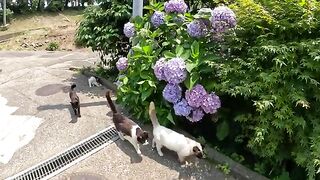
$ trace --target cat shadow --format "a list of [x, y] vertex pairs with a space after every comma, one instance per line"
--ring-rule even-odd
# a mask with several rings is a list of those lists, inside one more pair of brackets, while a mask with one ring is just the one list
[[130, 163], [133, 164], [142, 162], [142, 158], [143, 159], [140, 155], [138, 155], [135, 149], [132, 145], [131, 143], [126, 140], [124, 140], [124, 141], [119, 138], [115, 143], [119, 149], [123, 152], [129, 157], [130, 157]]

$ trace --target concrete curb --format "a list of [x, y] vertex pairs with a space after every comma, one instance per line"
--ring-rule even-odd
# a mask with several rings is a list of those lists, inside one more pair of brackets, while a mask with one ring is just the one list
[[[269, 179], [257, 173], [237, 162], [233, 160], [227, 156], [219, 152], [213, 148], [211, 147], [206, 146], [207, 155], [206, 153], [207, 158], [219, 164], [227, 164], [230, 168], [231, 174], [237, 178], [235, 179], [244, 180], [267, 180]], [[88, 77], [95, 75], [96, 76], [100, 78], [101, 78], [103, 85], [114, 92], [118, 91], [117, 90], [117, 87], [113, 83], [106, 79], [102, 77], [98, 76], [93, 72], [89, 70], [84, 70], [83, 69], [82, 74]], [[187, 133], [183, 131], [184, 134], [189, 134]]]

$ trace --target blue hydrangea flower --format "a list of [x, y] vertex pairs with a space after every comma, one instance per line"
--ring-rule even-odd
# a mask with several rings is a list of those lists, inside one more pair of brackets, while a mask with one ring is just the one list
[[214, 9], [212, 13], [213, 14], [210, 20], [211, 20], [212, 26], [214, 32], [221, 33], [226, 31], [231, 28], [235, 27], [237, 22], [236, 21], [236, 16], [234, 12], [229, 8], [225, 6], [219, 6]]
[[122, 58], [118, 58], [120, 59], [116, 62], [116, 66], [119, 71], [123, 71], [127, 69], [128, 67], [128, 59], [124, 57], [120, 57]]
[[187, 4], [183, 1], [185, 0], [170, 0], [166, 2], [165, 2], [164, 6], [165, 10], [165, 12], [170, 13], [170, 12], [175, 13], [186, 13], [186, 12], [188, 8]]
[[181, 99], [182, 91], [181, 87], [177, 84], [170, 84], [170, 83], [166, 85], [164, 89], [162, 95], [163, 93], [163, 96], [167, 101], [172, 103], [176, 103]]
[[187, 101], [183, 98], [181, 101], [175, 104], [174, 105], [174, 110], [176, 115], [181, 116], [185, 116], [185, 117], [189, 116], [189, 115], [191, 112], [192, 108], [188, 105]]
[[213, 114], [217, 112], [217, 108], [218, 110], [221, 106], [220, 98], [213, 92], [211, 93], [206, 95], [203, 101], [201, 106], [205, 113]]
[[167, 62], [163, 71], [164, 71], [164, 74], [166, 81], [172, 84], [178, 84], [182, 82], [186, 79], [187, 76], [186, 65], [183, 59], [181, 58], [173, 58], [168, 61]]
[[187, 117], [188, 120], [192, 122], [197, 122], [201, 120], [203, 118], [204, 114], [203, 110], [201, 108], [197, 108], [192, 110], [192, 114], [191, 117]]
[[197, 38], [205, 36], [207, 32], [207, 30], [206, 26], [203, 21], [197, 20], [195, 20], [193, 21], [187, 25], [187, 30], [188, 34], [192, 37], [196, 37]]
[[192, 90], [187, 90], [185, 94], [186, 99], [189, 105], [194, 108], [197, 108], [201, 106], [203, 101], [207, 94], [207, 93], [203, 86], [199, 84], [198, 84], [191, 89]]
[[125, 36], [129, 38], [134, 36], [135, 34], [135, 28], [133, 23], [129, 22], [125, 24], [123, 30], [123, 31], [125, 35]]
[[155, 11], [151, 18], [151, 23], [152, 21], [153, 26], [158, 27], [162, 24], [164, 23], [165, 14], [164, 13], [159, 11]]
[[164, 75], [164, 69], [166, 65], [166, 63], [165, 58], [160, 58], [155, 64], [153, 70], [154, 68], [154, 73], [157, 78], [159, 81], [163, 80], [167, 80], [166, 79]]

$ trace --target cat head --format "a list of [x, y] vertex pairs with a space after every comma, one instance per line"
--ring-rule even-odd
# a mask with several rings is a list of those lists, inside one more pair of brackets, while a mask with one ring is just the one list
[[102, 82], [101, 78], [100, 78], [96, 76], [94, 76], [96, 80], [97, 83], [102, 84]]
[[144, 131], [143, 132], [140, 128], [138, 129], [137, 130], [137, 134], [136, 132], [137, 137], [137, 141], [142, 144], [145, 145], [149, 144], [148, 143], [148, 132]]
[[192, 149], [192, 153], [198, 158], [204, 158], [203, 146], [199, 143], [196, 142], [193, 147]]

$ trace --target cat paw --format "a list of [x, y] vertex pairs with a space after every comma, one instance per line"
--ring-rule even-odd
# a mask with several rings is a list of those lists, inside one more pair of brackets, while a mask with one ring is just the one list
[[159, 156], [161, 156], [162, 158], [163, 154], [162, 152], [158, 152]]
[[140, 149], [139, 151], [138, 149], [137, 154], [140, 156], [142, 156], [141, 153]]

